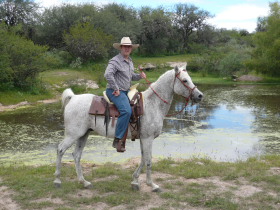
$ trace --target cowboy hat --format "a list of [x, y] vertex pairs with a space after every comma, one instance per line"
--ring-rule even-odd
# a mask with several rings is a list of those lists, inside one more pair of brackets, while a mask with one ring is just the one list
[[124, 37], [121, 39], [121, 43], [114, 43], [113, 46], [115, 49], [121, 50], [121, 46], [124, 45], [128, 46], [132, 46], [132, 49], [135, 49], [139, 47], [139, 44], [132, 44], [132, 43], [129, 37]]

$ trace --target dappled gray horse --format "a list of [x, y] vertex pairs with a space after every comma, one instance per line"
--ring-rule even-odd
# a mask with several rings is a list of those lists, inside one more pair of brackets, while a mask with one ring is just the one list
[[[158, 80], [151, 85], [147, 90], [143, 92], [144, 104], [144, 114], [141, 118], [140, 143], [141, 149], [141, 162], [139, 166], [133, 174], [133, 178], [132, 185], [133, 189], [139, 190], [140, 186], [138, 178], [143, 167], [147, 166], [146, 175], [146, 181], [147, 185], [151, 186], [153, 191], [158, 191], [161, 189], [152, 180], [151, 176], [152, 160], [152, 144], [154, 139], [160, 135], [163, 125], [163, 121], [169, 110], [173, 99], [174, 93], [182, 96], [187, 99], [191, 99], [194, 103], [200, 102], [204, 95], [195, 87], [185, 68], [181, 68], [175, 67], [175, 70], [170, 70], [160, 76]], [[87, 140], [90, 131], [93, 130], [102, 136], [106, 136], [106, 129], [104, 123], [104, 117], [98, 115], [95, 124], [95, 116], [89, 115], [88, 113], [94, 94], [87, 94], [75, 95], [71, 89], [66, 89], [62, 95], [62, 101], [64, 109], [65, 138], [59, 145], [57, 151], [57, 155], [56, 170], [55, 174], [56, 178], [54, 182], [56, 186], [60, 187], [61, 183], [60, 177], [61, 173], [61, 160], [66, 150], [76, 142], [76, 147], [73, 153], [74, 161], [75, 159], [76, 170], [79, 182], [83, 183], [84, 187], [88, 188], [92, 187], [92, 184], [84, 179], [80, 162], [81, 156]], [[115, 127], [109, 126], [108, 133], [108, 137], [114, 138]], [[130, 138], [130, 132], [128, 132], [128, 138]]]

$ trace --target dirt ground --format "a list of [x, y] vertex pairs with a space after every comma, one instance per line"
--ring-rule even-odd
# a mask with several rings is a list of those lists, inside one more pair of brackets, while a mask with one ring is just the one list
[[[161, 180], [160, 185], [166, 186], [171, 185], [177, 187], [170, 189], [167, 187], [163, 187], [163, 192], [168, 192], [170, 193], [179, 191], [182, 186], [189, 186], [193, 184], [197, 184], [203, 186], [211, 186], [210, 191], [206, 192], [210, 195], [214, 194], [218, 196], [228, 192], [232, 192], [232, 200], [237, 203], [258, 193], [266, 193], [264, 194], [274, 197], [279, 196], [275, 193], [262, 188], [262, 185], [253, 184], [242, 178], [232, 181], [226, 181], [222, 180], [218, 177], [187, 179], [183, 177], [175, 177], [167, 173], [155, 172], [153, 174], [153, 178], [157, 183], [157, 180]], [[146, 210], [166, 205], [166, 199], [160, 196], [160, 193], [152, 193], [150, 187], [145, 184], [146, 176], [143, 172], [139, 178], [141, 185], [140, 192], [147, 193], [151, 195], [145, 206], [141, 205], [134, 209], [141, 210]], [[6, 186], [0, 186], [0, 210], [17, 210], [21, 209], [20, 207], [11, 197], [16, 194]], [[101, 195], [94, 189], [82, 189], [70, 196], [74, 198], [90, 198]], [[107, 204], [102, 202], [94, 203], [94, 210], [104, 210], [109, 209], [118, 210], [127, 209], [129, 206], [123, 205], [112, 207]], [[62, 199], [58, 198], [45, 197], [47, 198], [30, 201], [35, 203], [48, 202], [53, 204], [62, 206], [67, 205]], [[184, 209], [193, 210], [208, 209], [206, 208], [191, 206], [186, 202], [180, 204]], [[108, 181], [116, 179], [119, 177], [115, 175], [103, 178], [95, 179], [94, 182]], [[136, 159], [131, 159], [129, 162], [121, 166], [125, 169], [131, 167], [135, 167]], [[270, 169], [269, 173], [280, 175], [280, 168], [275, 167]], [[92, 209], [93, 205], [84, 205], [81, 209]], [[43, 210], [50, 210], [55, 209], [52, 207], [48, 207]], [[110, 192], [100, 196], [107, 196], [110, 194], [115, 192]], [[275, 207], [280, 209], [280, 203]], [[89, 173], [89, 170], [84, 172]], [[0, 185], [2, 181], [0, 178]], [[178, 183], [182, 183], [179, 186]]]
[[[5, 186], [0, 186], [0, 210], [16, 210], [20, 209], [19, 205], [14, 201], [12, 199], [13, 194], [14, 196], [14, 192], [7, 187]], [[1, 184], [2, 180], [0, 177], [0, 182]]]
[[260, 77], [255, 76], [251, 75], [244, 75], [240, 76], [237, 80], [238, 81], [249, 81], [256, 82], [264, 80]]

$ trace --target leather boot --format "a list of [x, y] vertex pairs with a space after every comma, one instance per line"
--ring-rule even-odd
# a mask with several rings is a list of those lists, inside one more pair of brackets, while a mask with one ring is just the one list
[[121, 140], [120, 140], [117, 145], [117, 152], [125, 152], [126, 151], [125, 146], [125, 141]]
[[117, 148], [118, 143], [120, 140], [120, 139], [115, 137], [112, 145], [113, 148]]

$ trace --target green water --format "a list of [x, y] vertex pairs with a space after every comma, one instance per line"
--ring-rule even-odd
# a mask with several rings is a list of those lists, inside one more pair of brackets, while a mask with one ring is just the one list
[[[275, 153], [280, 155], [280, 111], [279, 107], [280, 101], [280, 86], [275, 85], [241, 86], [231, 86], [199, 85], [199, 89], [204, 93], [205, 99], [201, 104], [189, 106], [178, 116], [165, 119], [162, 135], [155, 140], [153, 146], [153, 157], [188, 158], [192, 156], [205, 157], [220, 161], [234, 161], [261, 154]], [[63, 117], [60, 103], [55, 103], [0, 113], [0, 164], [19, 162], [26, 164], [47, 164], [55, 162], [57, 145], [63, 140]], [[118, 154], [111, 146], [112, 140], [91, 133], [82, 157], [84, 161], [103, 163], [108, 161], [121, 162], [133, 157], [140, 157], [139, 140], [127, 142], [127, 152]], [[180, 110], [184, 105], [184, 100], [176, 96], [169, 114]], [[72, 160], [72, 147], [66, 153], [63, 160]]]

